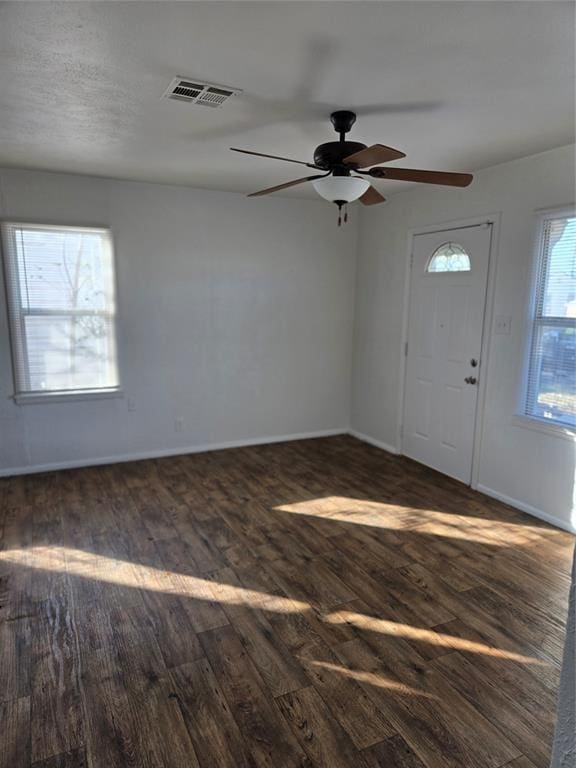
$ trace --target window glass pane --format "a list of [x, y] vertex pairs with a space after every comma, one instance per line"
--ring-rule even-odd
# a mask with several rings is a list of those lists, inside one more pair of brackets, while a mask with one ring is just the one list
[[545, 234], [545, 245], [548, 254], [544, 265], [544, 282], [542, 300], [542, 315], [549, 317], [576, 317], [576, 217], [558, 219], [550, 221]]
[[461, 272], [470, 271], [471, 268], [470, 259], [464, 248], [456, 243], [449, 242], [442, 245], [433, 253], [427, 267], [427, 272], [431, 273], [454, 272]]
[[118, 379], [115, 340], [115, 308], [113, 258], [110, 233], [104, 230], [3, 223], [2, 228], [4, 244], [14, 367], [17, 393], [28, 393], [118, 388]]
[[576, 216], [557, 215], [543, 218], [542, 222], [535, 290], [534, 316], [528, 376], [525, 413], [563, 426], [576, 427]]
[[533, 344], [530, 375], [531, 389], [528, 399], [529, 413], [534, 416], [551, 420], [570, 426], [576, 426], [576, 327], [542, 326], [536, 329]]
[[27, 315], [24, 320], [25, 334], [25, 343], [27, 351], [30, 385], [32, 391], [50, 391], [107, 388], [116, 386], [114, 336], [111, 318], [92, 315], [81, 315], [73, 317], [52, 315], [47, 316]]
[[107, 244], [100, 233], [49, 229], [19, 229], [16, 239], [22, 306], [27, 309], [106, 309], [112, 303], [113, 289], [112, 263], [105, 253]]

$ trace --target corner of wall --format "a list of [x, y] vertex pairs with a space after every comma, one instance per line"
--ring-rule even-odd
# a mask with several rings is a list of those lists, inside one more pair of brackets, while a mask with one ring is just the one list
[[362, 229], [364, 225], [365, 212], [363, 208], [359, 208], [356, 224], [354, 243], [354, 282], [352, 287], [353, 305], [351, 340], [349, 380], [348, 426], [352, 435], [353, 433], [355, 386], [355, 369], [356, 371], [355, 359], [357, 346], [358, 306], [358, 276], [360, 260], [361, 240]]

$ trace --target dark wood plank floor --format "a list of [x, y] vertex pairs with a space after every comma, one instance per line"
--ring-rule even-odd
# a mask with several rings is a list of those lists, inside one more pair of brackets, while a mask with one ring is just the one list
[[5, 768], [225, 767], [432, 768], [548, 768], [574, 538], [403, 458], [394, 457], [345, 436], [0, 480], [1, 538], [0, 567], [0, 767]]

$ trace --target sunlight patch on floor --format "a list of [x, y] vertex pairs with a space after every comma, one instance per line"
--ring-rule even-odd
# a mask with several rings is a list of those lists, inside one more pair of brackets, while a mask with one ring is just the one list
[[210, 600], [223, 604], [233, 604], [260, 607], [265, 597], [267, 610], [278, 613], [288, 613], [303, 612], [309, 608], [307, 603], [274, 595], [266, 595], [240, 586], [226, 585], [226, 589], [217, 591], [215, 583], [206, 579], [116, 559], [89, 552], [60, 546], [39, 546], [26, 549], [11, 550], [0, 552], [0, 561], [8, 562], [45, 571], [66, 572], [70, 575], [127, 587], [204, 600]]
[[319, 661], [312, 661], [311, 664], [336, 673], [361, 683], [365, 683], [380, 688], [387, 689], [395, 693], [403, 695], [417, 696], [432, 699], [438, 699], [433, 695], [406, 685], [402, 683], [390, 680], [373, 672], [357, 670], [352, 670], [345, 667], [327, 662]]
[[509, 547], [523, 540], [529, 540], [534, 535], [541, 535], [541, 528], [521, 523], [513, 523], [470, 515], [439, 511], [336, 496], [329, 496], [291, 504], [284, 504], [274, 508], [279, 511], [315, 517], [325, 520], [391, 530], [398, 530], [407, 533], [412, 532], [486, 544], [497, 547]]
[[339, 624], [348, 624], [358, 629], [421, 642], [436, 646], [449, 648], [460, 651], [487, 655], [503, 659], [520, 662], [526, 664], [545, 665], [544, 661], [513, 652], [500, 649], [484, 644], [428, 629], [416, 627], [345, 610], [338, 610], [326, 615], [325, 619], [328, 623]]

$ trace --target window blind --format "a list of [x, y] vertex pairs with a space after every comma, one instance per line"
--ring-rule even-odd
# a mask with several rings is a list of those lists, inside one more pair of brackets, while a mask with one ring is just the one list
[[116, 352], [114, 270], [111, 236], [109, 230], [10, 223], [2, 223], [2, 235], [16, 396], [118, 389], [118, 380]]
[[569, 427], [576, 427], [576, 215], [550, 215], [542, 218], [536, 276], [533, 325], [528, 368], [527, 392], [525, 414]]

